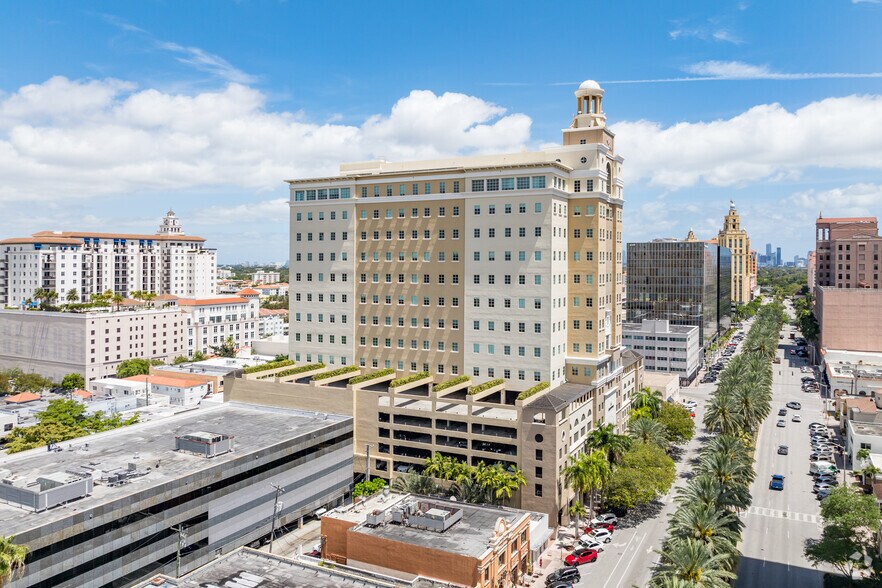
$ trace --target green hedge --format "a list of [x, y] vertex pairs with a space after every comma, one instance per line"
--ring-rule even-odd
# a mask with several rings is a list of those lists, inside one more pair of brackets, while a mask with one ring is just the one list
[[395, 387], [408, 384], [412, 382], [424, 379], [429, 377], [431, 375], [427, 372], [420, 372], [412, 375], [392, 380], [389, 384], [389, 387]]
[[275, 374], [275, 376], [281, 378], [287, 376], [324, 368], [326, 364], [320, 363], [315, 363], [313, 364], [308, 364], [300, 366], [287, 370]]
[[518, 400], [524, 400], [541, 391], [549, 388], [550, 384], [547, 382], [541, 382], [535, 385], [520, 393], [517, 397]]
[[243, 373], [248, 374], [292, 365], [295, 363], [293, 360], [287, 359], [289, 360], [275, 361], [257, 365], [244, 368]]
[[470, 381], [470, 377], [466, 375], [462, 375], [454, 378], [450, 380], [434, 385], [433, 388], [434, 391], [440, 391], [456, 385], [460, 384], [464, 382]]
[[340, 375], [353, 372], [359, 370], [359, 367], [355, 365], [349, 365], [351, 366], [346, 366], [333, 370], [327, 372], [323, 372], [315, 375], [311, 378], [314, 381], [318, 381], [331, 378]]
[[348, 384], [352, 385], [360, 383], [380, 377], [395, 373], [395, 369], [391, 368], [387, 368], [379, 371], [368, 374], [363, 374], [349, 379]]
[[476, 386], [473, 386], [468, 389], [468, 395], [474, 395], [480, 393], [489, 389], [493, 387], [504, 383], [504, 379], [499, 378], [497, 379], [491, 380], [483, 383]]

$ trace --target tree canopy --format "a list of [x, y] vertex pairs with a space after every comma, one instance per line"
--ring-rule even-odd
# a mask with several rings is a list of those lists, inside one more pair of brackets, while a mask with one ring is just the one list
[[38, 424], [32, 426], [14, 428], [6, 437], [8, 453], [14, 453], [46, 445], [50, 443], [58, 443], [91, 434], [129, 425], [138, 422], [137, 413], [125, 419], [118, 412], [107, 417], [100, 411], [87, 416], [85, 406], [76, 400], [58, 399], [50, 401], [47, 409], [36, 414]]
[[151, 366], [162, 365], [162, 361], [137, 358], [122, 361], [118, 367], [116, 373], [116, 377], [121, 378], [126, 378], [138, 375], [144, 375], [149, 374]]
[[690, 412], [684, 407], [674, 403], [666, 402], [660, 406], [656, 420], [664, 427], [667, 438], [670, 442], [679, 444], [691, 440], [694, 434], [695, 424]]
[[61, 382], [61, 387], [68, 391], [85, 388], [85, 381], [83, 376], [78, 373], [71, 373], [66, 375], [65, 375]]
[[674, 483], [676, 476], [676, 470], [674, 462], [661, 447], [653, 444], [635, 441], [629, 449], [623, 453], [619, 463], [613, 470], [604, 492], [605, 507], [631, 509], [638, 505], [647, 503], [666, 493]]

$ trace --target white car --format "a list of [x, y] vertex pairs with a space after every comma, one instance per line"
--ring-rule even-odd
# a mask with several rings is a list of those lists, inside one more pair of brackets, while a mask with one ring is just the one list
[[606, 529], [594, 529], [588, 535], [594, 538], [597, 542], [608, 543], [612, 540], [612, 533]]
[[801, 422], [801, 416], [799, 415], [795, 415], [792, 417], [792, 421], [795, 422]]
[[605, 547], [603, 543], [597, 540], [590, 535], [586, 534], [579, 539], [579, 543], [582, 548], [592, 549], [599, 552], [603, 551]]
[[817, 483], [819, 484], [815, 484], [813, 488], [813, 492], [816, 493], [822, 490], [827, 491], [831, 491], [834, 487], [833, 485], [824, 483]]
[[591, 527], [603, 524], [612, 524], [613, 526], [617, 525], [617, 518], [615, 514], [609, 513], [603, 513], [590, 520]]

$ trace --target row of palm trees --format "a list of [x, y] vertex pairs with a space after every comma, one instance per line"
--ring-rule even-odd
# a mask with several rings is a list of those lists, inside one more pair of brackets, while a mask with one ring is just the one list
[[751, 499], [749, 488], [755, 477], [753, 450], [757, 431], [771, 410], [772, 369], [771, 362], [778, 344], [778, 336], [783, 320], [783, 309], [778, 303], [762, 306], [757, 313], [755, 323], [745, 339], [743, 354], [735, 357], [721, 375], [720, 382], [708, 405], [704, 421], [706, 429], [718, 433], [702, 449], [694, 476], [685, 487], [678, 491], [678, 507], [670, 519], [667, 538], [660, 553], [661, 558], [651, 583], [654, 588], [725, 588], [733, 581], [740, 554], [737, 548], [743, 526], [738, 514], [750, 506]]
[[[500, 462], [490, 465], [481, 461], [475, 467], [455, 458], [436, 453], [425, 460], [422, 473], [413, 473], [397, 477], [393, 483], [393, 488], [400, 491], [427, 495], [447, 491], [461, 501], [473, 503], [492, 503], [497, 504], [508, 501], [519, 489], [528, 483], [522, 470], [515, 468], [506, 468]], [[452, 482], [449, 486], [435, 481]]]

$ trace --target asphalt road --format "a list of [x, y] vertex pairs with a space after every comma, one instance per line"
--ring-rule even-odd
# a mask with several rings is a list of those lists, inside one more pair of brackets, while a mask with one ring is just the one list
[[[800, 367], [806, 364], [806, 360], [788, 354], [795, 346], [789, 338], [790, 328], [785, 326], [785, 336], [777, 352], [783, 363], [773, 365], [772, 413], [762, 425], [757, 443], [756, 462], [757, 477], [751, 489], [753, 504], [742, 516], [745, 526], [742, 537], [742, 559], [737, 572], [737, 588], [746, 588], [774, 586], [778, 588], [821, 588], [823, 571], [811, 567], [803, 555], [804, 543], [807, 538], [818, 538], [821, 532], [819, 503], [812, 491], [813, 479], [809, 474], [809, 456], [811, 452], [808, 427], [811, 422], [826, 423], [819, 394], [802, 392]], [[784, 491], [773, 491], [768, 487], [772, 473], [785, 475]], [[790, 401], [799, 401], [803, 407], [798, 412], [788, 408], [787, 417], [778, 417], [778, 410]], [[776, 450], [781, 443], [789, 446], [789, 455], [779, 455]], [[791, 422], [794, 414], [801, 414], [802, 423]], [[776, 426], [778, 419], [784, 419], [787, 425], [782, 428]], [[827, 423], [832, 427], [832, 418]]]

